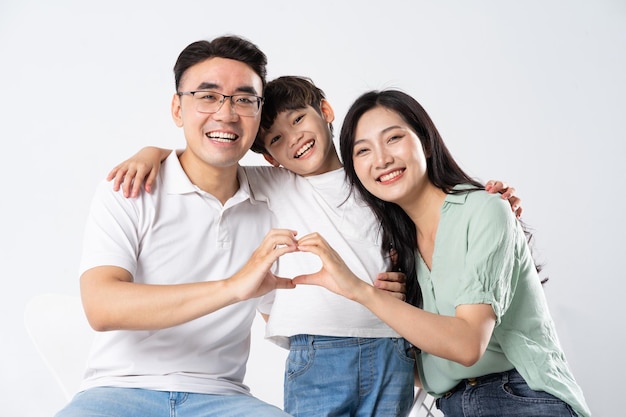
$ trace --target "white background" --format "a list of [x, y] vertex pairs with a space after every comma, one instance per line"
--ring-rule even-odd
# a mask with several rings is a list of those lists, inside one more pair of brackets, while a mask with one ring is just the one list
[[[621, 304], [624, 299], [624, 225], [623, 168], [626, 109], [626, 4], [623, 0], [431, 1], [200, 1], [57, 1], [2, 0], [0, 7], [0, 126], [3, 190], [0, 221], [0, 262], [3, 290], [0, 294], [0, 393], [3, 416], [50, 416], [65, 403], [26, 335], [22, 319], [25, 303], [34, 295], [47, 292], [78, 294], [77, 273], [84, 221], [95, 186], [113, 166], [147, 144], [183, 148], [183, 136], [170, 119], [169, 106], [174, 87], [172, 67], [181, 49], [195, 40], [233, 33], [249, 38], [268, 54], [270, 79], [283, 74], [308, 75], [325, 90], [338, 115], [337, 130], [350, 103], [365, 90], [396, 86], [415, 96], [431, 114], [456, 158], [473, 176], [508, 180], [523, 198], [524, 218], [533, 228], [551, 280], [545, 288], [562, 343], [575, 374], [596, 416], [618, 416], [624, 367], [624, 328]], [[257, 322], [247, 381], [256, 395], [276, 404], [282, 404], [282, 372], [284, 352], [262, 339], [262, 325]], [[247, 155], [245, 164], [265, 164], [257, 155]]]

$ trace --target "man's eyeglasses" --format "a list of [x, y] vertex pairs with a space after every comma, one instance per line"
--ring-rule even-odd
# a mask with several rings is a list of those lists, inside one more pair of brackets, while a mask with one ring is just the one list
[[187, 95], [191, 95], [196, 103], [196, 111], [203, 113], [215, 113], [219, 111], [226, 99], [230, 99], [232, 110], [240, 116], [248, 117], [255, 116], [259, 111], [264, 98], [250, 94], [225, 95], [217, 92], [202, 90], [197, 91], [177, 92], [178, 96]]

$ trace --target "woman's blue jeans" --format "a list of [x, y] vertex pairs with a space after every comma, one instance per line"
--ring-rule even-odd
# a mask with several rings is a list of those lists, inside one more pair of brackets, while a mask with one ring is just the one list
[[513, 370], [501, 373], [483, 376], [474, 381], [464, 380], [453, 390], [437, 400], [437, 407], [448, 417], [576, 417], [577, 415], [568, 404], [546, 392], [532, 390], [520, 374], [514, 368]]
[[290, 351], [286, 362], [285, 373], [284, 410], [295, 417], [338, 417], [342, 416], [363, 417], [379, 416], [383, 417], [406, 416], [411, 407], [414, 394], [414, 359], [408, 342], [400, 338], [354, 338], [299, 335], [290, 338], [291, 342]]

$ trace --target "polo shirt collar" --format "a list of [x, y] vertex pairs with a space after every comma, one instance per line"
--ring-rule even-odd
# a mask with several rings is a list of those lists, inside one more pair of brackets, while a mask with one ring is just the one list
[[[177, 194], [181, 195], [193, 193], [199, 193], [200, 191], [189, 179], [182, 167], [178, 158], [178, 152], [172, 151], [163, 164], [161, 172], [164, 189], [167, 194]], [[240, 186], [234, 196], [229, 199], [230, 204], [234, 204], [249, 199], [253, 203], [257, 203], [253, 198], [250, 189], [247, 176], [244, 169], [238, 165], [237, 173]]]

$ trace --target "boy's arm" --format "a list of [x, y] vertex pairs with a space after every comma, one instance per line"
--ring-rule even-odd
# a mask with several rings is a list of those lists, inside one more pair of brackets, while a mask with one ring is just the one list
[[114, 167], [109, 173], [107, 177], [107, 181], [114, 180], [113, 185], [114, 190], [117, 191], [122, 188], [125, 197], [137, 197], [139, 193], [142, 183], [146, 192], [150, 192], [155, 179], [160, 169], [162, 163], [173, 150], [149, 146], [143, 148], [130, 158]]

